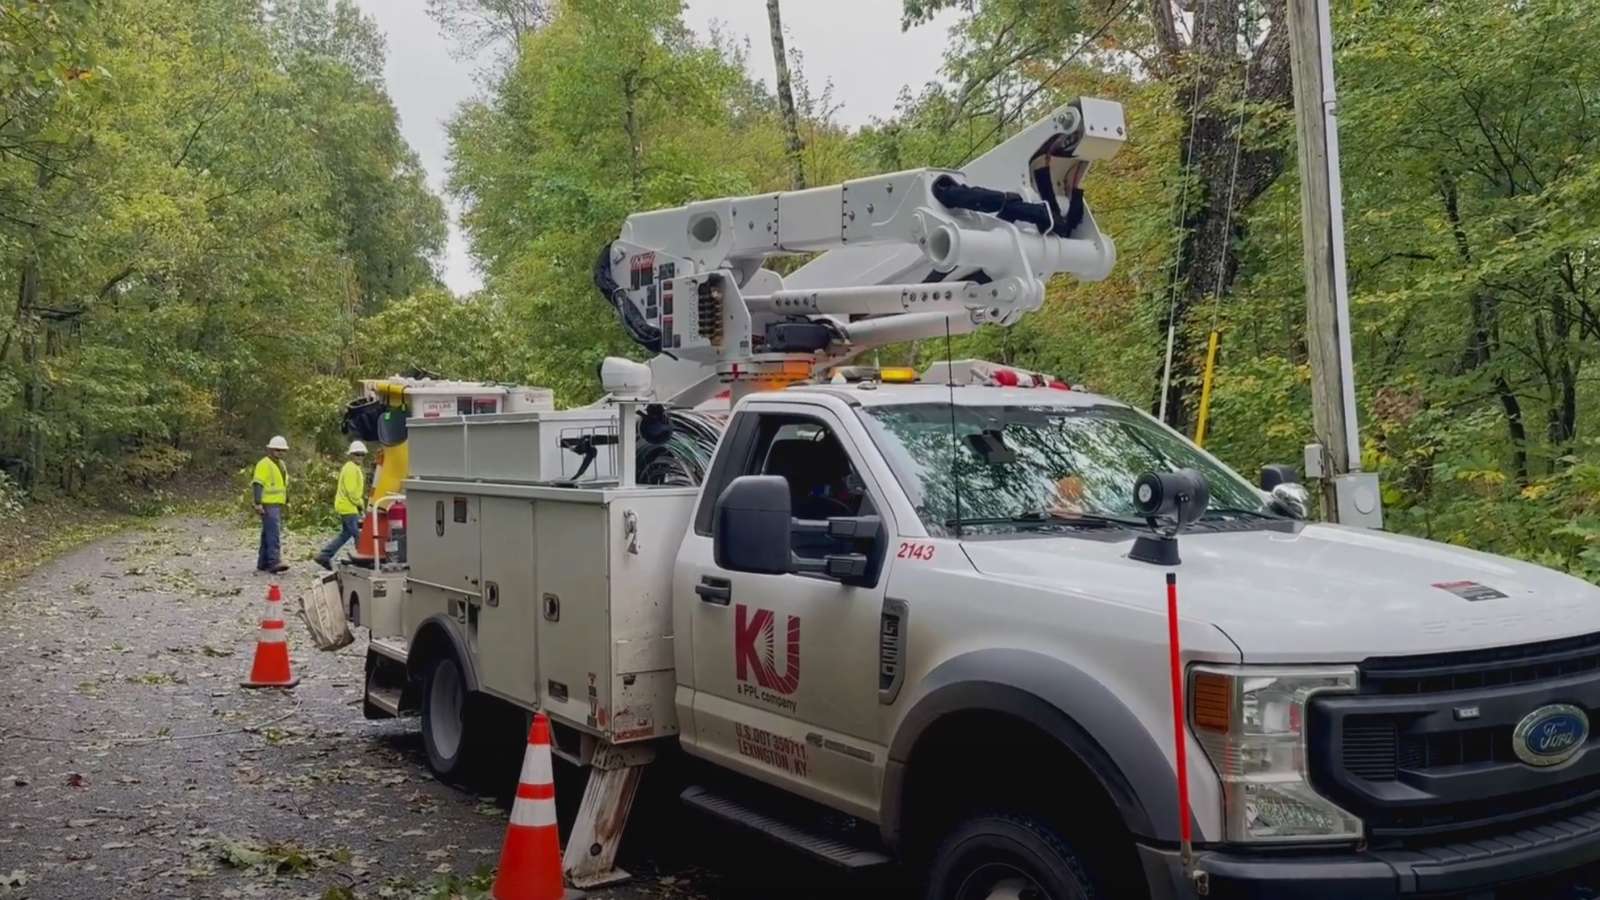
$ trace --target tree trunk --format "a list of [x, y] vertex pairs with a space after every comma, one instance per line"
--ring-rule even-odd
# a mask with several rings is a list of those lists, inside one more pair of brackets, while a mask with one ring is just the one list
[[1202, 360], [1201, 343], [1195, 340], [1190, 315], [1227, 294], [1239, 270], [1233, 244], [1245, 234], [1244, 210], [1273, 184], [1289, 162], [1284, 151], [1272, 147], [1254, 148], [1239, 144], [1241, 99], [1256, 106], [1283, 107], [1292, 101], [1286, 14], [1284, 0], [1267, 0], [1263, 5], [1268, 27], [1247, 58], [1241, 54], [1239, 6], [1224, 2], [1201, 4], [1194, 16], [1194, 38], [1184, 45], [1175, 26], [1171, 0], [1149, 0], [1160, 55], [1153, 69], [1160, 78], [1180, 79], [1174, 90], [1179, 113], [1189, 125], [1180, 136], [1184, 177], [1191, 179], [1181, 224], [1183, 234], [1172, 276], [1177, 287], [1171, 311], [1174, 334], [1172, 376], [1166, 395], [1167, 423], [1186, 431]]
[[792, 189], [799, 190], [807, 187], [802, 154], [804, 146], [800, 133], [797, 113], [792, 92], [791, 76], [787, 57], [780, 15], [780, 0], [766, 0], [776, 75], [776, 89], [787, 138], [786, 150], [790, 168]]
[[624, 125], [629, 144], [629, 170], [631, 195], [636, 208], [642, 200], [642, 144], [637, 117], [637, 73], [631, 72], [624, 77], [625, 119]]
[[37, 260], [30, 248], [20, 272], [18, 297], [17, 326], [21, 334], [20, 345], [24, 373], [23, 398], [24, 419], [20, 435], [24, 453], [21, 483], [24, 489], [32, 489], [37, 482], [43, 455], [42, 436], [34, 418], [42, 404], [42, 385], [40, 381], [38, 354], [38, 322], [33, 312], [38, 300], [39, 274]]
[[[1498, 301], [1492, 291], [1479, 287], [1469, 299], [1472, 326], [1467, 337], [1467, 343], [1459, 368], [1463, 373], [1490, 365], [1499, 349], [1498, 330]], [[1528, 461], [1526, 428], [1520, 403], [1501, 366], [1493, 375], [1492, 384], [1501, 404], [1506, 420], [1507, 433], [1513, 445], [1514, 466], [1519, 486], [1526, 487], [1530, 480]], [[1469, 242], [1460, 216], [1458, 190], [1453, 172], [1440, 170], [1440, 197], [1458, 254], [1463, 265], [1470, 265], [1473, 258]]]
[[1503, 374], [1495, 374], [1494, 385], [1506, 417], [1508, 430], [1514, 449], [1514, 463], [1518, 486], [1526, 488], [1530, 479], [1528, 467], [1527, 440], [1520, 402]]

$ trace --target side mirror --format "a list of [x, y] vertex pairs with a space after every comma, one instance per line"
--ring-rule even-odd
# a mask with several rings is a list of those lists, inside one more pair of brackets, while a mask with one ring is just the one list
[[1310, 494], [1303, 485], [1296, 483], [1279, 483], [1268, 491], [1270, 507], [1275, 511], [1296, 520], [1304, 520], [1309, 516]]
[[1301, 481], [1299, 473], [1293, 466], [1280, 464], [1263, 465], [1260, 475], [1259, 485], [1261, 490], [1270, 493], [1281, 484], [1299, 485]]
[[870, 586], [876, 583], [881, 560], [878, 548], [881, 541], [882, 524], [879, 515], [864, 515], [816, 520], [794, 519], [793, 530], [795, 534], [821, 535], [851, 547], [851, 552], [828, 554], [820, 558], [793, 557], [793, 571], [810, 574], [819, 574], [851, 586]]
[[784, 574], [791, 571], [791, 504], [787, 481], [782, 476], [740, 476], [729, 483], [716, 500], [713, 528], [713, 551], [716, 565], [727, 570], [763, 574]]

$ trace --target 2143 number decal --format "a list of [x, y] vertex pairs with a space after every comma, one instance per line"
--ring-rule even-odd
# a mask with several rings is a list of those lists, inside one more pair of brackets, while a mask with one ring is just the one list
[[934, 556], [935, 546], [929, 543], [913, 542], [900, 542], [896, 556], [900, 559], [913, 559], [927, 561], [931, 561]]

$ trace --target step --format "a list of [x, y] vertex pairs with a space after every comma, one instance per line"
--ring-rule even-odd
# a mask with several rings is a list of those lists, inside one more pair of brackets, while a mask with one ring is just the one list
[[823, 861], [848, 869], [861, 869], [887, 864], [892, 858], [881, 851], [850, 842], [830, 833], [781, 817], [781, 813], [757, 808], [725, 794], [720, 794], [707, 787], [696, 785], [687, 788], [680, 796], [687, 805], [728, 822], [753, 830]]
[[410, 643], [403, 638], [374, 638], [369, 640], [369, 650], [377, 654], [401, 663], [406, 662]]
[[367, 700], [375, 707], [397, 718], [401, 716], [400, 707], [402, 699], [402, 687], [373, 684], [367, 688]]

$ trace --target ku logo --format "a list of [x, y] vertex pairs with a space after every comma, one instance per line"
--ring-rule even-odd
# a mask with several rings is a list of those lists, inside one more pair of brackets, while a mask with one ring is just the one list
[[737, 680], [748, 682], [752, 680], [761, 687], [785, 695], [793, 693], [798, 687], [800, 668], [800, 618], [787, 615], [786, 642], [783, 671], [779, 675], [776, 617], [771, 610], [750, 608], [743, 604], [736, 604], [734, 634]]

